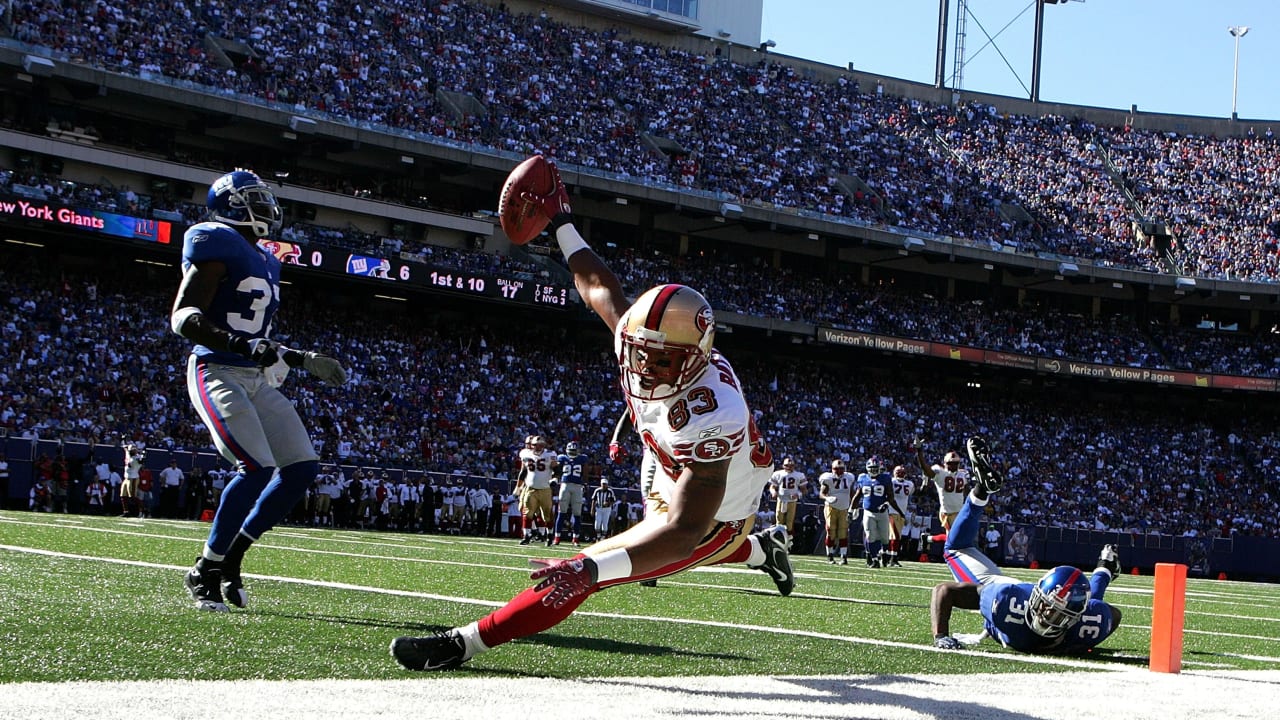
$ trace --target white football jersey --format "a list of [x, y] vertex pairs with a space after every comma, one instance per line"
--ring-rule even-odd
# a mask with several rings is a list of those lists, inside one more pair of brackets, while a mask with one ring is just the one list
[[523, 467], [527, 470], [525, 482], [528, 487], [535, 489], [549, 489], [554, 468], [556, 464], [556, 453], [548, 449], [540, 452], [528, 448], [520, 450], [519, 457]]
[[819, 478], [819, 482], [826, 504], [838, 510], [848, 511], [851, 505], [853, 488], [856, 484], [856, 477], [851, 473], [847, 471], [839, 475], [832, 472], [825, 472]]
[[654, 479], [653, 490], [669, 503], [675, 495], [675, 483], [685, 465], [691, 462], [709, 462], [730, 459], [725, 493], [714, 519], [724, 522], [740, 521], [754, 513], [772, 471], [773, 459], [771, 451], [756, 429], [736, 376], [725, 358], [713, 349], [710, 365], [696, 382], [681, 393], [662, 400], [646, 401], [628, 397], [630, 412], [643, 443], [657, 461], [659, 469]]
[[802, 488], [806, 481], [805, 474], [794, 470], [789, 473], [783, 470], [779, 470], [773, 473], [769, 481], [777, 490], [778, 497], [789, 502], [796, 502], [800, 497]]
[[943, 512], [949, 514], [958, 513], [964, 503], [968, 489], [969, 481], [968, 471], [962, 467], [953, 473], [938, 465], [932, 465], [933, 474], [930, 480], [936, 487]]
[[[905, 479], [893, 478], [892, 483], [894, 490], [895, 499], [899, 507], [906, 513], [909, 499], [915, 489], [914, 482], [909, 479]], [[891, 515], [897, 515], [899, 514], [891, 505], [888, 510]]]

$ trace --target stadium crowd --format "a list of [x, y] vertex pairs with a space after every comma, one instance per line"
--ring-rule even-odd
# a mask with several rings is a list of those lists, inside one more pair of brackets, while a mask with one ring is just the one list
[[[778, 458], [792, 456], [812, 480], [834, 456], [857, 468], [873, 453], [889, 464], [912, 464], [908, 445], [918, 434], [930, 438], [928, 453], [940, 455], [974, 431], [994, 439], [1010, 481], [989, 514], [1016, 521], [1074, 527], [1207, 535], [1271, 533], [1280, 436], [1263, 408], [1254, 413], [1179, 413], [1116, 399], [1064, 398], [1029, 391], [1015, 396], [932, 388], [927, 377], [890, 378], [879, 372], [850, 372], [844, 361], [736, 348], [737, 367], [757, 417]], [[338, 389], [293, 376], [288, 389], [326, 462], [508, 478], [519, 439], [536, 432], [558, 447], [573, 439], [601, 462], [620, 408], [613, 357], [564, 322], [544, 324], [494, 315], [413, 314], [327, 304], [309, 288], [290, 287], [289, 314], [274, 337], [339, 353], [348, 364], [351, 381]], [[15, 251], [4, 251], [0, 282], [0, 425], [12, 436], [114, 444], [124, 438], [163, 449], [210, 450], [210, 438], [189, 406], [182, 380], [186, 346], [166, 327], [167, 304], [178, 275], [119, 260], [86, 270]], [[612, 469], [634, 487], [638, 443], [633, 437], [627, 469]]]
[[[718, 309], [759, 317], [809, 322], [862, 331], [1036, 356], [1080, 360], [1103, 364], [1272, 377], [1280, 376], [1280, 336], [1272, 332], [1215, 332], [1154, 324], [1144, 328], [1123, 316], [1087, 318], [1029, 302], [1023, 307], [994, 308], [984, 301], [959, 302], [885, 285], [865, 287], [787, 268], [772, 268], [758, 256], [711, 252], [676, 258], [660, 254], [642, 255], [625, 249], [610, 252], [628, 265], [627, 288], [634, 296], [663, 279], [676, 278], [702, 290]], [[548, 276], [546, 268], [510, 255], [446, 248], [422, 242], [407, 248], [400, 242], [352, 227], [334, 228], [295, 221], [283, 229], [279, 239], [304, 246], [324, 245], [381, 257], [398, 257], [401, 249], [425, 262], [470, 272], [501, 273], [527, 278]], [[45, 173], [0, 169], [0, 194], [40, 192], [41, 198], [114, 212], [141, 213], [156, 207], [180, 212], [190, 222], [200, 221], [203, 211], [191, 202], [172, 203], [133, 190], [65, 181]]]
[[[1007, 116], [979, 103], [941, 107], [865, 89], [845, 76], [826, 82], [751, 52], [751, 64], [734, 63], [722, 51], [695, 53], [634, 41], [622, 30], [599, 32], [562, 25], [543, 15], [514, 15], [503, 7], [465, 0], [436, 1], [424, 8], [397, 0], [303, 4], [274, 0], [247, 14], [216, 0], [193, 9], [179, 0], [154, 3], [98, 2], [88, 8], [47, 0], [15, 0], [10, 7], [8, 31], [18, 41], [51, 48], [76, 62], [156, 79], [164, 77], [320, 112], [344, 121], [380, 125], [449, 142], [466, 142], [521, 153], [544, 151], [569, 166], [846, 218], [1150, 270], [1167, 270], [1155, 249], [1135, 237], [1133, 219], [1166, 222], [1174, 237], [1174, 254], [1187, 273], [1268, 281], [1279, 279], [1280, 202], [1267, 192], [1280, 170], [1280, 152], [1273, 137], [1217, 138], [1094, 125], [1069, 118]], [[440, 91], [469, 94], [484, 104], [485, 112], [456, 118], [442, 103]], [[642, 133], [670, 138], [686, 151], [668, 156], [646, 149]], [[222, 53], [205, 44], [206, 34], [243, 44], [249, 51]], [[163, 40], [141, 42], [138, 27]]]

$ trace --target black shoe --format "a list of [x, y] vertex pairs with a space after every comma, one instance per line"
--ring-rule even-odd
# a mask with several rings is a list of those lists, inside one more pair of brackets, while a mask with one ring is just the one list
[[842, 565], [848, 565], [848, 558], [846, 557], [842, 557], [840, 563]]
[[241, 576], [241, 558], [234, 558], [228, 555], [224, 560], [222, 566], [221, 590], [226, 602], [239, 608], [245, 608], [247, 604], [247, 593], [244, 588]]
[[1114, 544], [1105, 545], [1100, 554], [1098, 560], [1097, 568], [1102, 569], [1104, 568], [1110, 572], [1113, 577], [1121, 574], [1122, 567], [1118, 559], [1118, 553]]
[[889, 566], [892, 567], [903, 567], [899, 561], [895, 559], [894, 560], [890, 562]]
[[555, 543], [553, 538], [549, 536], [546, 539], [545, 543], [546, 547], [552, 547]]
[[220, 589], [221, 575], [220, 569], [206, 567], [202, 570], [194, 567], [184, 576], [184, 583], [191, 595], [198, 609], [226, 613], [229, 609], [224, 602]]
[[775, 526], [756, 534], [766, 557], [765, 562], [757, 568], [770, 575], [782, 596], [789, 596], [794, 588], [794, 576], [787, 549], [787, 534], [784, 526]]
[[520, 541], [519, 545], [526, 546], [532, 543], [533, 537], [534, 536], [530, 535], [525, 537]]
[[424, 637], [399, 637], [393, 640], [390, 646], [390, 652], [397, 662], [406, 669], [418, 671], [457, 669], [467, 658], [465, 642], [458, 630], [451, 630]]
[[829, 564], [836, 564], [836, 560], [834, 556], [828, 556], [828, 560]]
[[977, 484], [989, 495], [998, 492], [1003, 484], [1003, 476], [991, 463], [987, 441], [982, 436], [973, 436], [967, 439], [966, 448]]
[[638, 582], [641, 587], [655, 588], [659, 585], [656, 579], [651, 579]]

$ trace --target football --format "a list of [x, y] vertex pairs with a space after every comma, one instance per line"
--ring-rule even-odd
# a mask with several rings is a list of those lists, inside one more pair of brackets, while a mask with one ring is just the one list
[[502, 230], [514, 244], [523, 245], [539, 235], [549, 223], [549, 219], [540, 210], [538, 203], [522, 199], [522, 194], [528, 192], [537, 195], [546, 195], [555, 190], [555, 176], [549, 163], [542, 155], [535, 155], [525, 160], [512, 170], [506, 179], [501, 192], [498, 209]]

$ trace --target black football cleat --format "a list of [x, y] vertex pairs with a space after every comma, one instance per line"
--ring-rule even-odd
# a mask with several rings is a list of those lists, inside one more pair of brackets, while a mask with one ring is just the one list
[[225, 603], [220, 590], [220, 586], [222, 577], [219, 569], [207, 567], [203, 569], [194, 566], [184, 577], [184, 584], [195, 602], [196, 609], [218, 612], [228, 612], [229, 609]]
[[991, 464], [989, 447], [986, 439], [980, 436], [971, 436], [966, 443], [966, 449], [977, 484], [989, 495], [998, 492], [1003, 484], [1003, 475]]
[[450, 630], [423, 637], [399, 637], [393, 640], [390, 646], [390, 651], [395, 660], [404, 668], [416, 671], [431, 671], [446, 670], [458, 668], [467, 658], [465, 641], [457, 630]]
[[241, 563], [239, 558], [234, 559], [229, 556], [224, 560], [221, 570], [221, 590], [226, 602], [242, 609], [247, 606], [247, 593], [244, 588], [241, 576]]
[[782, 596], [789, 596], [794, 588], [794, 576], [787, 549], [787, 533], [784, 526], [775, 526], [756, 534], [766, 557], [765, 562], [757, 567], [771, 576]]

